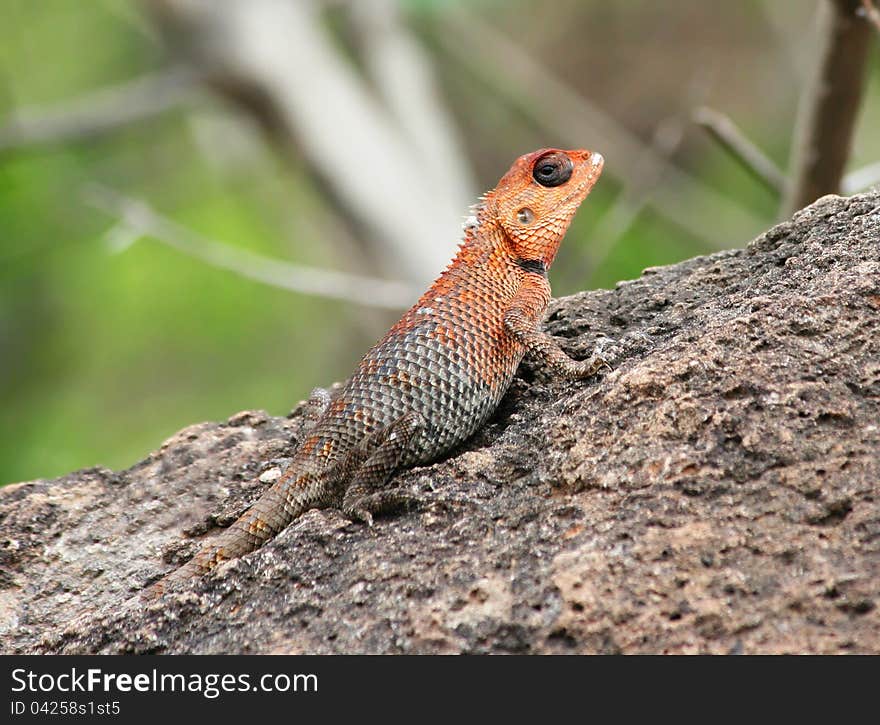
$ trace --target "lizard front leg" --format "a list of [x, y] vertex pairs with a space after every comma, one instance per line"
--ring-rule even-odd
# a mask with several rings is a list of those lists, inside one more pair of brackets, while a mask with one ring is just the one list
[[530, 273], [505, 312], [503, 320], [506, 331], [526, 348], [527, 353], [543, 361], [555, 375], [567, 378], [581, 378], [593, 375], [601, 368], [609, 365], [608, 361], [603, 355], [603, 346], [598, 344], [588, 359], [578, 361], [568, 356], [559, 346], [553, 337], [539, 329], [540, 322], [550, 298], [549, 282], [540, 274]]

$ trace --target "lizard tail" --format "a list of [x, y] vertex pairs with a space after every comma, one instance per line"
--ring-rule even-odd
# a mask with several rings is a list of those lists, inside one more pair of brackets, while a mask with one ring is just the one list
[[187, 563], [167, 575], [144, 591], [142, 596], [147, 601], [157, 600], [166, 592], [176, 589], [193, 579], [206, 575], [221, 563], [256, 550], [279, 533], [309, 507], [303, 503], [302, 495], [292, 496], [294, 489], [301, 491], [312, 483], [316, 475], [309, 473], [303, 473], [297, 476], [291, 471], [283, 476], [249, 509], [218, 537], [216, 542], [207, 544]]

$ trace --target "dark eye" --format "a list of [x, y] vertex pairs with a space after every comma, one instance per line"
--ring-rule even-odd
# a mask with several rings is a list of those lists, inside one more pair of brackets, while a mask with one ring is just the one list
[[560, 152], [549, 152], [537, 160], [533, 169], [533, 178], [540, 184], [545, 187], [556, 187], [568, 181], [572, 175], [573, 165], [568, 156]]

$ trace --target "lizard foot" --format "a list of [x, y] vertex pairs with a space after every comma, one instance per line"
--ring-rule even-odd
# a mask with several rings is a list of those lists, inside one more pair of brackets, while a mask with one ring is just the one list
[[373, 514], [378, 515], [402, 509], [413, 510], [421, 506], [424, 502], [422, 498], [408, 490], [403, 488], [393, 488], [363, 495], [345, 496], [342, 507], [342, 512], [351, 519], [364, 522], [369, 526], [373, 527]]
[[577, 361], [576, 377], [588, 377], [593, 375], [604, 368], [610, 371], [612, 368], [612, 362], [619, 357], [622, 352], [621, 348], [612, 340], [608, 337], [600, 336], [596, 341], [594, 348], [590, 356], [586, 360]]

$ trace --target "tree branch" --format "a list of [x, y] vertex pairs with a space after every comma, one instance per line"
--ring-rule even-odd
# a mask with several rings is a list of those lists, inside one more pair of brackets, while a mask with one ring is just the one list
[[860, 0], [821, 0], [818, 17], [819, 45], [811, 78], [801, 97], [795, 128], [790, 177], [782, 212], [786, 217], [823, 195], [840, 191], [843, 171], [850, 152], [852, 138], [862, 95], [869, 51], [870, 27], [855, 15]]
[[[641, 174], [637, 182], [623, 186], [614, 204], [603, 216], [592, 231], [592, 242], [586, 252], [590, 273], [599, 268], [614, 248], [616, 244], [627, 232], [661, 186], [672, 163], [671, 158], [681, 144], [684, 137], [684, 123], [681, 117], [673, 117], [659, 124], [653, 136], [650, 152], [645, 153], [641, 163]], [[656, 159], [664, 159], [666, 163], [658, 163]]]
[[50, 107], [17, 110], [0, 129], [0, 152], [15, 150], [41, 145], [63, 143], [97, 136], [156, 116], [179, 106], [192, 99], [199, 82], [198, 74], [184, 67], [178, 67], [142, 77], [116, 86], [101, 89]]
[[350, 2], [351, 17], [357, 29], [363, 62], [384, 102], [420, 160], [421, 168], [435, 188], [457, 196], [455, 206], [460, 214], [472, 204], [476, 196], [469, 168], [450, 113], [439, 96], [430, 61], [424, 49], [403, 22], [398, 0], [370, 0], [370, 2]]
[[88, 204], [116, 218], [119, 222], [111, 231], [111, 242], [116, 251], [121, 251], [142, 236], [147, 236], [188, 255], [255, 281], [286, 290], [374, 307], [397, 310], [406, 308], [417, 298], [418, 292], [407, 284], [298, 265], [273, 259], [205, 237], [155, 212], [147, 203], [123, 195], [104, 186], [92, 185], [85, 190], [85, 199]]
[[764, 154], [754, 143], [750, 141], [728, 116], [716, 110], [706, 107], [700, 107], [693, 113], [693, 119], [699, 125], [750, 174], [778, 197], [783, 194], [786, 186], [786, 179], [784, 174], [769, 157]]
[[448, 261], [460, 236], [460, 221], [464, 211], [459, 204], [468, 180], [448, 180], [441, 189], [424, 172], [419, 151], [400, 130], [399, 123], [329, 34], [318, 0], [223, 0], [143, 0], [172, 49], [209, 75], [212, 87], [240, 105], [289, 149], [299, 151], [342, 212], [362, 226], [362, 239], [375, 245], [374, 258], [393, 260], [399, 274], [419, 285], [429, 282]]

